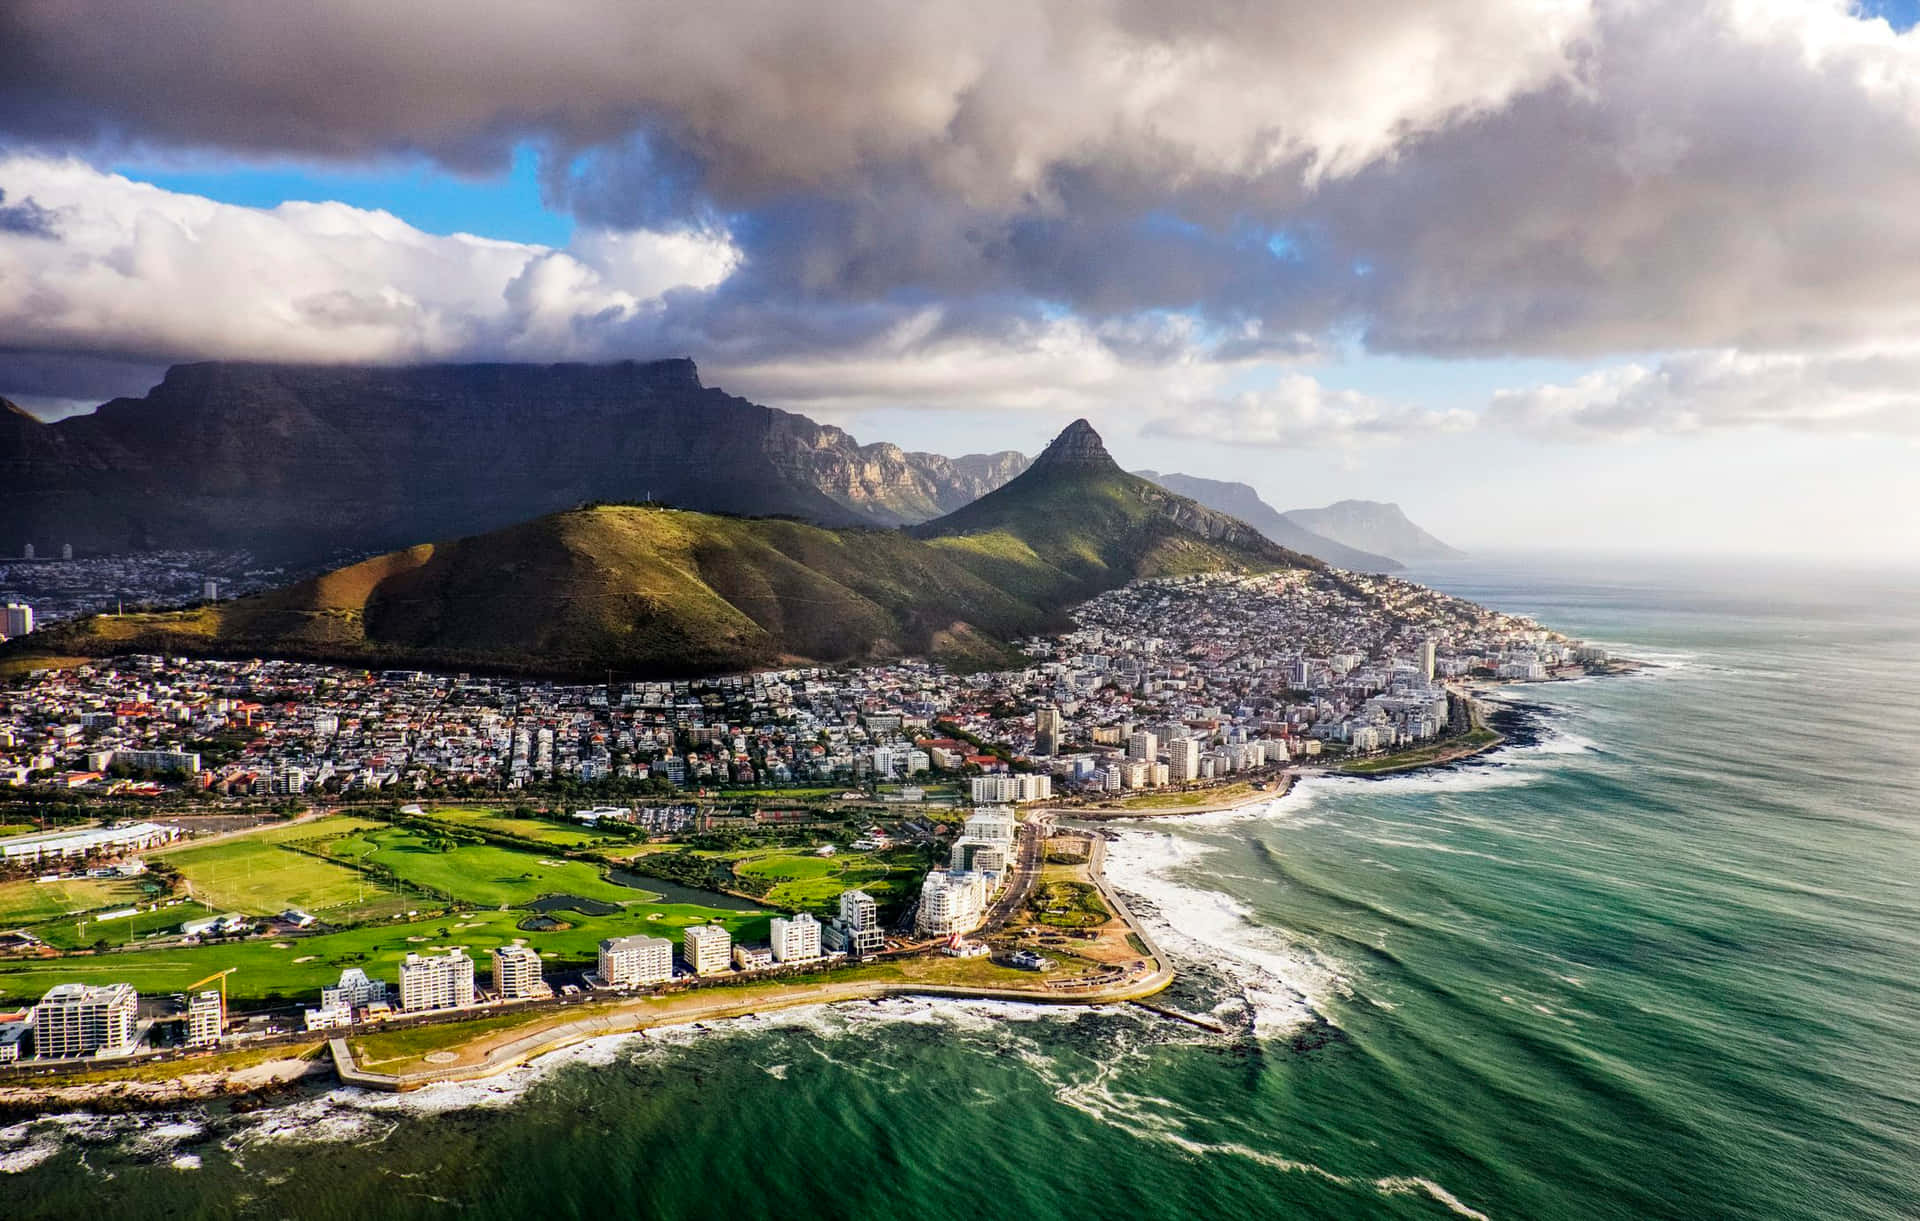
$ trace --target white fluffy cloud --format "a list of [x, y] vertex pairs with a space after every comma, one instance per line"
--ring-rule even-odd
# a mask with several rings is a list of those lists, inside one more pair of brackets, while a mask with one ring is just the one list
[[387, 214], [334, 203], [287, 203], [272, 209], [236, 207], [131, 181], [78, 162], [17, 156], [0, 160], [0, 190], [34, 202], [45, 222], [34, 229], [0, 230], [0, 336], [14, 349], [145, 356], [161, 361], [187, 357], [312, 361], [404, 361], [476, 356], [558, 359], [607, 355], [610, 337], [656, 309], [663, 295], [677, 288], [709, 289], [730, 274], [739, 255], [723, 237], [687, 232], [585, 232], [566, 250], [463, 235], [428, 235]]
[[1651, 365], [1631, 364], [1598, 371], [1565, 385], [1545, 385], [1497, 392], [1482, 421], [1485, 427], [1545, 439], [1568, 440], [1641, 437], [1764, 427], [1835, 434], [1920, 434], [1920, 349], [1818, 354], [1748, 354], [1727, 350], [1678, 354]]

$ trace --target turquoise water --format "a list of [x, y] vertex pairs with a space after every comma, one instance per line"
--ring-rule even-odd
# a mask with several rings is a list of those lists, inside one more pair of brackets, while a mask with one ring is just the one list
[[826, 1009], [590, 1046], [492, 1084], [394, 1099], [318, 1089], [250, 1115], [203, 1107], [159, 1117], [70, 1117], [0, 1129], [0, 1214], [162, 1216], [1108, 1217], [1139, 1216], [1850, 1218], [1920, 1216], [1920, 579], [1683, 568], [1554, 567], [1537, 562], [1422, 573], [1432, 583], [1665, 663], [1648, 676], [1509, 689], [1536, 740], [1472, 766], [1379, 781], [1313, 781], [1273, 807], [1130, 829], [1109, 855], [1118, 882], [1141, 898], [1185, 968], [1172, 1002], [1231, 1022], [1223, 1038], [1129, 1009], [1072, 1012], [907, 1001]]

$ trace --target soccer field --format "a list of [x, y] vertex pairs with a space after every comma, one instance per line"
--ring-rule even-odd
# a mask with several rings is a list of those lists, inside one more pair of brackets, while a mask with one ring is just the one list
[[250, 836], [198, 847], [190, 847], [168, 854], [165, 861], [179, 870], [195, 897], [218, 910], [270, 916], [293, 906], [319, 915], [364, 907], [370, 902], [393, 906], [390, 896], [383, 900], [379, 887], [362, 878], [354, 869], [309, 855], [258, 837]]

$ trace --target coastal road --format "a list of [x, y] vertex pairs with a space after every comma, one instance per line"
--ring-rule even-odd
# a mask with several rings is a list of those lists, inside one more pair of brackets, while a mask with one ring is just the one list
[[983, 932], [997, 930], [1025, 905], [1044, 863], [1045, 846], [1052, 827], [1051, 814], [1042, 813], [1018, 826], [1019, 849], [1013, 875], [1001, 896], [991, 907], [981, 928]]

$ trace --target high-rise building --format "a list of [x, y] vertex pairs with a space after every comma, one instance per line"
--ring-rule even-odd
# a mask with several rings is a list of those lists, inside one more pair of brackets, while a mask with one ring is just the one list
[[74, 557], [74, 550], [71, 543], [62, 544], [61, 555], [62, 561], [71, 561]]
[[1423, 680], [1431, 685], [1435, 675], [1436, 642], [1429, 637], [1420, 643], [1418, 656], [1420, 669]]
[[604, 940], [599, 945], [598, 974], [605, 985], [612, 987], [647, 986], [670, 981], [673, 975], [671, 942], [663, 937], [629, 936]]
[[218, 580], [209, 577], [203, 583], [203, 598], [207, 601], [218, 601]]
[[23, 559], [32, 560], [36, 558], [36, 549], [33, 543], [29, 542], [24, 545], [23, 554]]
[[1036, 733], [1036, 755], [1051, 756], [1059, 753], [1063, 722], [1062, 716], [1058, 708], [1050, 703], [1038, 708], [1035, 713]]
[[538, 953], [524, 943], [497, 947], [491, 951], [494, 991], [504, 1000], [544, 998], [552, 995], [552, 990], [543, 980], [541, 963]]
[[10, 602], [0, 609], [0, 639], [8, 639], [26, 635], [34, 632], [34, 612], [28, 604]]
[[952, 845], [949, 864], [951, 869], [996, 874], [1005, 872], [1008, 862], [1010, 845], [1006, 842], [975, 839], [963, 836]]
[[35, 1053], [38, 1058], [64, 1058], [95, 1054], [126, 1054], [134, 1048], [137, 1029], [138, 994], [129, 983], [96, 986], [66, 982], [51, 989], [33, 1011]]
[[937, 937], [969, 932], [981, 923], [987, 908], [987, 885], [985, 875], [976, 872], [949, 870], [931, 870], [924, 880], [917, 917], [917, 927], [923, 935]]
[[1159, 742], [1155, 734], [1145, 731], [1136, 731], [1129, 736], [1127, 759], [1135, 761], [1152, 762], [1158, 755]]
[[425, 956], [410, 952], [401, 965], [399, 974], [401, 1008], [410, 1011], [472, 1006], [474, 1002], [474, 963], [463, 950], [456, 948], [441, 956]]
[[842, 891], [839, 902], [838, 928], [843, 935], [850, 955], [857, 958], [865, 957], [884, 949], [885, 935], [880, 925], [876, 901], [866, 892], [859, 890]]
[[728, 971], [730, 962], [731, 936], [724, 927], [713, 924], [688, 926], [683, 933], [682, 954], [689, 968], [697, 975], [707, 975]]
[[784, 964], [812, 962], [821, 958], [821, 935], [819, 923], [810, 913], [802, 912], [790, 918], [774, 917], [771, 922], [771, 938], [773, 956], [776, 962]]
[[188, 1012], [186, 1046], [199, 1048], [218, 1045], [224, 1030], [224, 998], [218, 990], [205, 990], [194, 995], [190, 1000]]
[[966, 838], [1000, 842], [1010, 844], [1016, 837], [1016, 821], [1013, 811], [1006, 807], [987, 807], [976, 810], [965, 822], [963, 833]]
[[1175, 783], [1191, 781], [1199, 777], [1200, 765], [1199, 740], [1189, 737], [1172, 739], [1167, 744], [1169, 778]]

